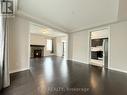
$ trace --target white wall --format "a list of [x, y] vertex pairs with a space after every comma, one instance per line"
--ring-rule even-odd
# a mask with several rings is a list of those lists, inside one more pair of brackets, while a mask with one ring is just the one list
[[[94, 39], [99, 37], [100, 38], [108, 37], [109, 35], [109, 29], [106, 25], [106, 27], [101, 27], [100, 29], [100, 27], [96, 29], [89, 30], [77, 32], [69, 34], [69, 42], [68, 47], [69, 45], [68, 51], [69, 49], [68, 53], [69, 51], [68, 56], [69, 54], [68, 59], [68, 60], [72, 60], [77, 61], [83, 63], [89, 64], [89, 55], [90, 57], [89, 50], [89, 45], [90, 41], [89, 43], [90, 37], [90, 32], [94, 33], [93, 34], [92, 38]], [[101, 32], [101, 36], [100, 34]], [[96, 32], [93, 32], [94, 31]]]
[[[45, 41], [46, 40], [42, 37], [40, 37], [36, 35], [37, 36], [33, 35], [35, 36], [32, 35], [32, 40], [30, 41], [29, 25], [29, 21], [20, 17], [16, 16], [16, 18], [11, 18], [9, 19], [7, 25], [8, 23], [9, 39], [9, 72], [12, 73], [20, 71], [26, 70], [30, 68], [30, 44], [32, 44], [41, 45], [46, 44]], [[48, 51], [47, 50], [45, 56], [47, 56], [51, 53]], [[55, 40], [54, 37], [53, 39]]]
[[10, 19], [8, 23], [9, 39], [10, 39], [9, 42], [9, 56], [10, 54], [9, 59], [10, 63], [9, 66], [9, 70], [11, 73], [14, 72], [20, 71], [24, 70], [29, 69], [29, 61], [30, 63], [29, 56], [29, 22], [26, 20], [19, 17], [17, 17], [13, 19]]
[[14, 19], [8, 19], [7, 22], [7, 27], [8, 31], [7, 29], [8, 33], [8, 40], [9, 38], [8, 42], [9, 40], [8, 45], [8, 50], [9, 60], [8, 58], [9, 66], [9, 72], [11, 72], [15, 71], [13, 67], [14, 59], [14, 52], [13, 54], [14, 50], [13, 48], [14, 46], [14, 38], [13, 40], [14, 36], [13, 38], [14, 34], [14, 29], [15, 31], [14, 26]]
[[110, 68], [113, 69], [125, 71], [127, 72], [127, 20], [126, 22], [122, 22], [115, 24], [111, 25], [111, 61]]
[[48, 56], [52, 55], [51, 51], [48, 51], [46, 45], [47, 47], [47, 39], [53, 39], [53, 38], [45, 36], [33, 34], [31, 34], [30, 39], [30, 44], [35, 45], [44, 45], [45, 46], [44, 51], [44, 56]]
[[80, 31], [82, 32], [78, 32], [70, 34], [69, 35], [69, 52], [68, 50], [69, 54], [69, 60], [72, 60], [84, 63], [88, 63], [88, 57], [89, 49], [88, 51], [89, 46], [88, 41], [88, 35], [89, 35], [88, 31]]
[[41, 35], [34, 34], [30, 34], [30, 44], [35, 45], [46, 45], [46, 41], [48, 38]]
[[119, 5], [118, 18], [119, 22], [120, 20], [124, 21], [122, 20], [127, 20], [127, 11], [126, 13], [127, 5], [127, 0], [119, 0]]
[[[14, 18], [16, 19], [10, 19], [8, 23], [9, 37], [9, 57], [10, 65], [9, 69], [10, 72], [14, 72], [24, 70], [29, 69], [29, 52], [29, 21], [26, 20], [19, 17]], [[121, 23], [112, 24], [111, 27], [111, 38], [110, 36], [111, 42], [111, 46], [110, 44], [111, 52], [111, 62], [109, 66], [112, 69], [127, 71], [127, 43], [126, 45], [127, 37], [127, 22], [119, 22]], [[80, 32], [69, 34], [69, 59], [77, 61], [84, 63], [87, 63], [88, 61], [88, 46], [89, 48], [88, 40], [89, 32], [87, 31], [82, 31]]]
[[61, 37], [56, 37], [56, 56], [62, 56], [63, 47]]
[[[109, 68], [111, 69], [127, 72], [127, 43], [126, 45], [127, 41], [127, 21], [123, 22], [122, 22], [110, 25], [110, 36], [109, 38], [110, 45], [109, 49], [110, 48], [109, 52], [110, 52], [109, 64]], [[89, 43], [88, 45], [89, 32], [90, 30], [86, 31], [83, 31], [69, 34], [69, 55], [68, 59], [71, 60], [73, 60], [78, 61], [83, 63], [87, 63], [88, 61], [89, 56], [87, 56], [89, 52], [88, 53]]]

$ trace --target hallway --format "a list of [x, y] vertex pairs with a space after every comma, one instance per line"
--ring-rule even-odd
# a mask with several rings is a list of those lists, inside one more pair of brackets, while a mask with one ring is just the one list
[[13, 74], [11, 74], [11, 86], [3, 90], [3, 91], [0, 95], [126, 95], [127, 91], [126, 89], [127, 87], [127, 81], [126, 83], [127, 78], [127, 74], [109, 70], [105, 70], [99, 67], [90, 66], [86, 64], [82, 64], [77, 62], [67, 61], [66, 61], [59, 57], [53, 56], [51, 57], [46, 57], [38, 59], [31, 59], [31, 67], [30, 71], [25, 71]]

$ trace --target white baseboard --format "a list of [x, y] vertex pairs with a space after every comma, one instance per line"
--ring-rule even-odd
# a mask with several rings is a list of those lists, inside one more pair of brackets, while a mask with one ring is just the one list
[[111, 67], [108, 69], [112, 70], [121, 72], [126, 73], [127, 73], [127, 71], [125, 70], [118, 69], [116, 68], [111, 68]]
[[30, 68], [22, 68], [24, 69], [19, 69], [13, 70], [9, 72], [10, 74], [23, 71], [28, 70], [30, 70]]
[[84, 62], [76, 60], [70, 59], [72, 60], [68, 59], [66, 60], [68, 60], [77, 62], [85, 64], [89, 64], [86, 62]]

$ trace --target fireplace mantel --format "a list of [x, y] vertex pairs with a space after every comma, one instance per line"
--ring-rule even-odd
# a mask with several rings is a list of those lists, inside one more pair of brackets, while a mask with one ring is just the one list
[[45, 47], [45, 45], [29, 45], [32, 47]]

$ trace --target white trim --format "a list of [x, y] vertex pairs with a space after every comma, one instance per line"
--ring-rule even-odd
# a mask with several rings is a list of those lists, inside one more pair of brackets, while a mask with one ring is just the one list
[[[103, 22], [103, 24], [95, 25], [88, 27], [87, 27], [76, 29], [72, 31], [69, 32], [72, 33], [83, 31], [87, 31], [92, 30], [97, 31], [94, 29], [102, 30], [101, 29], [102, 27], [102, 29], [106, 28], [108, 28], [104, 26], [109, 26], [109, 25], [119, 22], [115, 20], [115, 21], [108, 22], [104, 24]], [[99, 29], [99, 28], [100, 28], [100, 29]]]
[[76, 33], [77, 32], [90, 30], [95, 29], [99, 27], [103, 27], [107, 26], [118, 23], [125, 21], [127, 21], [127, 19], [123, 19], [125, 20], [116, 20], [109, 22], [97, 25], [95, 25], [88, 27], [84, 27], [76, 29], [70, 31], [70, 33]]
[[89, 63], [80, 61], [76, 60], [72, 60], [74, 59], [70, 60], [71, 61], [77, 62], [85, 64], [87, 64]]
[[[18, 10], [17, 12], [16, 10], [16, 15], [17, 15], [24, 18], [31, 20], [30, 21], [38, 23], [45, 26], [49, 27], [53, 29], [55, 29], [62, 32], [70, 34], [71, 33], [76, 33], [77, 32], [90, 30], [95, 29], [99, 27], [103, 27], [118, 23], [125, 21], [127, 21], [127, 19], [121, 20], [116, 19], [105, 23], [100, 24], [96, 24], [92, 26], [86, 27], [82, 27], [75, 29], [71, 29], [73, 30], [68, 29], [65, 27], [59, 26], [55, 23], [51, 23], [51, 22], [43, 18], [43, 20], [40, 18], [35, 17], [27, 13], [20, 10]], [[71, 32], [68, 32], [69, 31]]]
[[39, 18], [32, 16], [29, 14], [25, 12], [18, 10], [16, 13], [17, 16], [24, 18], [32, 22], [45, 26], [62, 32], [64, 33], [68, 33], [67, 32], [68, 29], [66, 29], [56, 25], [56, 24], [49, 23], [49, 21], [46, 21], [44, 18], [43, 20], [40, 18]]
[[30, 68], [22, 68], [24, 69], [19, 69], [13, 70], [9, 72], [10, 74], [23, 71], [28, 70], [30, 70]]
[[91, 37], [91, 33], [92, 32], [88, 31], [88, 51], [87, 55], [88, 53], [87, 58], [87, 64], [90, 64], [90, 55], [91, 57], [90, 50], [90, 45], [91, 41], [90, 43]]
[[111, 49], [110, 45], [111, 47], [110, 43], [111, 45], [111, 41], [110, 37], [111, 39], [110, 35], [111, 31], [110, 33], [110, 26], [105, 26], [103, 27], [99, 27], [94, 29], [88, 30], [87, 29], [88, 33], [88, 47], [89, 45], [88, 52], [88, 62], [86, 63], [90, 64], [90, 36], [91, 32], [98, 31], [106, 29], [109, 31], [108, 40], [109, 38], [108, 43], [108, 51], [109, 49], [108, 54], [108, 68], [109, 68], [111, 61], [109, 60], [111, 60], [110, 56], [111, 52], [110, 48]]
[[115, 68], [110, 67], [109, 69], [112, 70], [120, 72], [127, 73], [127, 71], [125, 70], [123, 70]]
[[28, 50], [28, 57], [27, 55], [28, 61], [28, 68], [30, 68], [30, 61], [31, 53], [30, 55], [31, 50], [30, 45], [31, 44], [30, 40], [31, 36], [30, 33], [30, 29], [29, 29], [28, 33], [27, 37], [28, 35], [28, 48], [27, 46]]
[[110, 26], [108, 24], [107, 26], [99, 27], [92, 29], [86, 31], [91, 32], [98, 31], [106, 29], [110, 29]]
[[66, 49], [66, 59], [68, 59], [68, 58], [69, 54], [68, 56], [69, 48], [68, 50], [69, 46], [68, 47], [69, 43], [69, 35], [67, 33], [67, 41], [66, 46], [67, 44]]
[[110, 68], [111, 60], [111, 30], [109, 29], [111, 29], [109, 25], [108, 29], [109, 33], [108, 38], [109, 39], [108, 42], [108, 68]]

